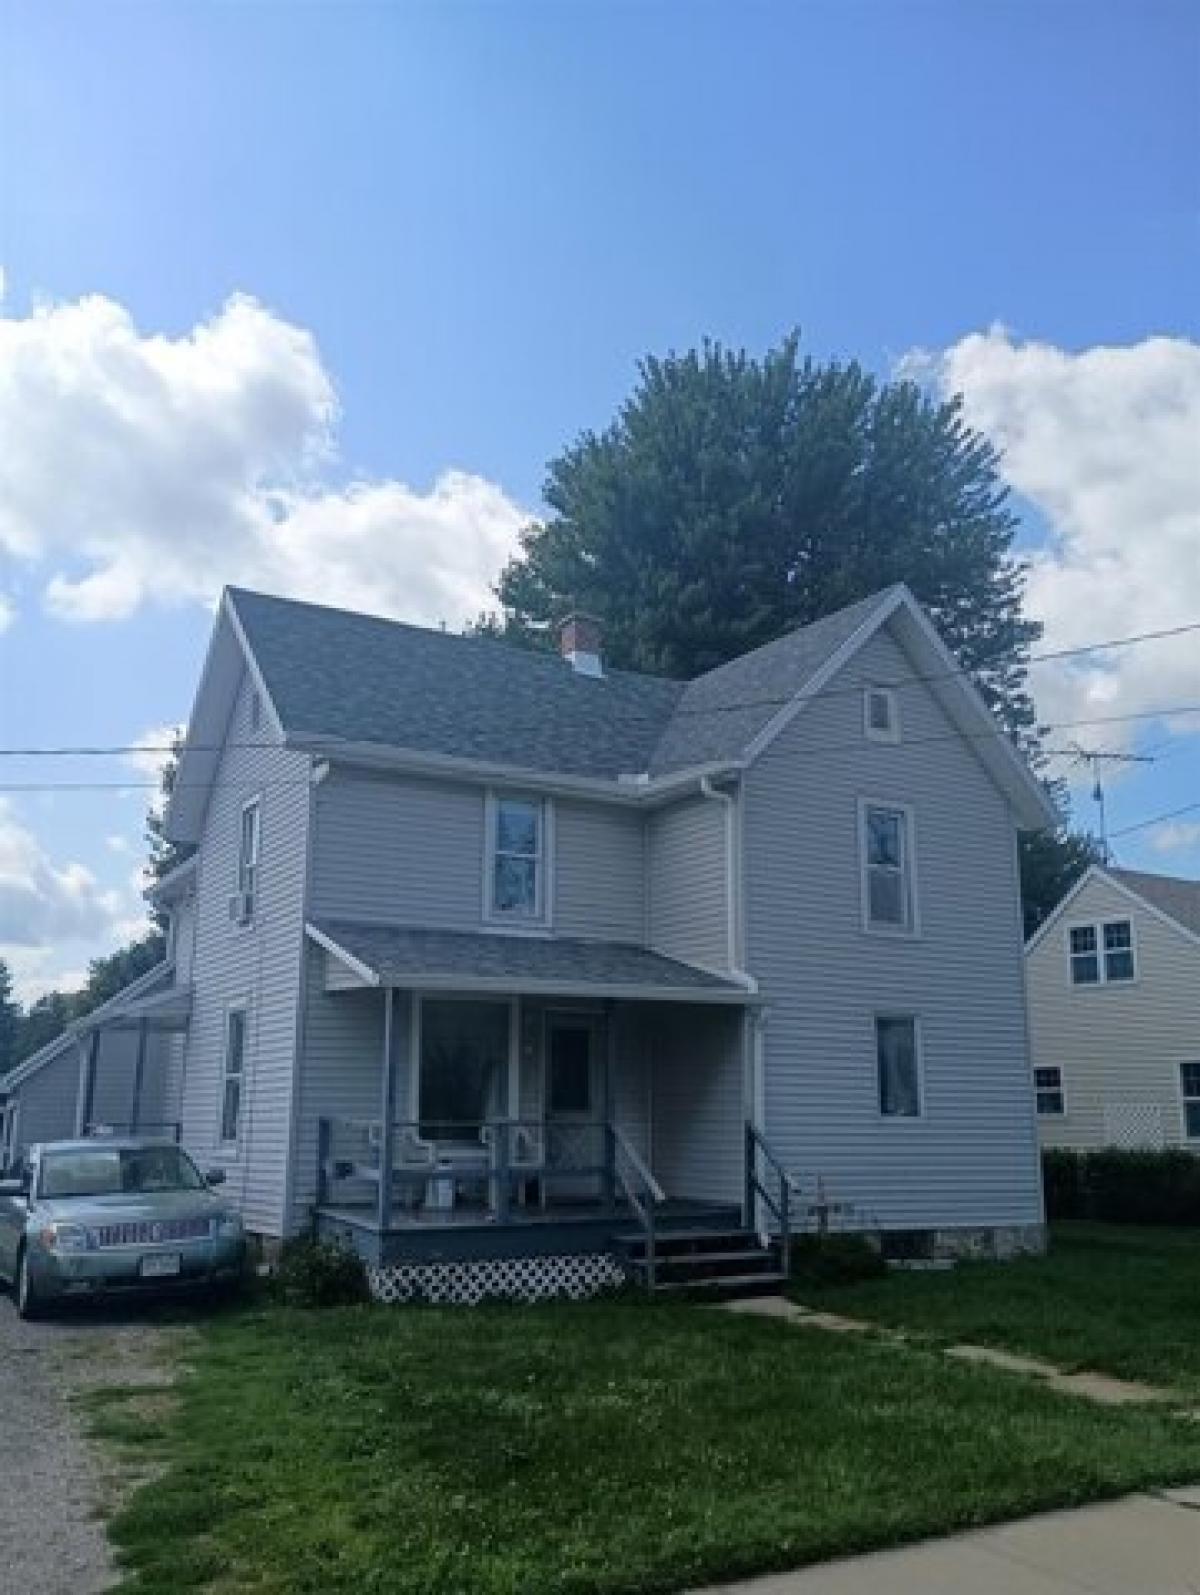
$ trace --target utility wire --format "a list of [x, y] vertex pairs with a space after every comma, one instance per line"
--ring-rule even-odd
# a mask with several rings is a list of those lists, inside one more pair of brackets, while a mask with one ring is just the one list
[[1113, 839], [1129, 835], [1182, 816], [1200, 810], [1200, 800], [1170, 811], [1156, 815], [1132, 825], [1121, 828], [1112, 833]]
[[[176, 752], [175, 744], [136, 744], [0, 747], [0, 757], [79, 757]], [[1031, 655], [1026, 662], [1029, 666], [1092, 653], [1135, 646], [1200, 630], [1200, 620], [1178, 626]], [[703, 715], [739, 711], [746, 708], [780, 706], [794, 701], [798, 692], [781, 695], [763, 696], [694, 707], [676, 704], [673, 714]], [[873, 681], [870, 685], [891, 690], [962, 678], [976, 679], [976, 672], [964, 667], [935, 673]], [[1133, 715], [1055, 723], [1059, 726], [1111, 723], [1124, 719], [1169, 717], [1177, 714], [1200, 713], [1200, 704], [1179, 706]], [[279, 747], [277, 742], [259, 741], [208, 744], [187, 742], [182, 745], [188, 751], [219, 752], [226, 748], [265, 749]], [[863, 692], [862, 683], [853, 686], [821, 689], [805, 699], [806, 704]], [[322, 733], [320, 741], [335, 747], [353, 739], [334, 733]], [[1055, 729], [1052, 724], [1041, 729]]]

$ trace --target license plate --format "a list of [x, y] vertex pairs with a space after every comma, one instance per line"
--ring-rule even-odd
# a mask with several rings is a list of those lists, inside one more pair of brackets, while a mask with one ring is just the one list
[[143, 1278], [162, 1278], [179, 1276], [181, 1269], [181, 1256], [177, 1254], [155, 1254], [142, 1257], [140, 1269]]

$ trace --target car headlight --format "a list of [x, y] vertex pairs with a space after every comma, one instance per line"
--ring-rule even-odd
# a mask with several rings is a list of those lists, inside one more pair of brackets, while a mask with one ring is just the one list
[[241, 1217], [235, 1213], [225, 1213], [218, 1216], [215, 1227], [217, 1239], [233, 1239], [240, 1238], [243, 1229]]
[[90, 1231], [84, 1226], [71, 1223], [51, 1223], [44, 1228], [41, 1233], [42, 1240], [47, 1249], [59, 1252], [82, 1252], [92, 1248], [93, 1242]]

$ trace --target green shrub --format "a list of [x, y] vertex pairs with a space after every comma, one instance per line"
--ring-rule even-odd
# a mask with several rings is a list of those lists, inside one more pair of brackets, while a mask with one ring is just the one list
[[1043, 1153], [1043, 1175], [1048, 1218], [1055, 1219], [1085, 1219], [1113, 1223], [1190, 1226], [1200, 1225], [1200, 1157], [1185, 1151], [1125, 1151], [1111, 1148], [1087, 1152], [1055, 1150]]
[[290, 1305], [316, 1308], [359, 1304], [370, 1300], [369, 1282], [364, 1262], [353, 1250], [336, 1242], [305, 1236], [287, 1241], [282, 1248], [272, 1281], [274, 1292], [280, 1300]]
[[805, 1234], [792, 1239], [791, 1276], [794, 1282], [817, 1287], [851, 1283], [879, 1277], [887, 1273], [887, 1264], [880, 1251], [861, 1235], [845, 1233]]

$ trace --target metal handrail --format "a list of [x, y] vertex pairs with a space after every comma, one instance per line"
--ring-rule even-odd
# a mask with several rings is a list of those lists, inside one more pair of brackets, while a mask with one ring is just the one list
[[[606, 1126], [612, 1167], [627, 1202], [643, 1230], [645, 1253], [646, 1287], [651, 1293], [656, 1287], [657, 1269], [656, 1205], [665, 1201], [665, 1193], [655, 1177], [623, 1131], [611, 1120]], [[629, 1170], [633, 1171], [641, 1185], [641, 1194], [630, 1177]]]
[[[790, 1275], [791, 1238], [791, 1197], [796, 1185], [795, 1177], [788, 1171], [780, 1156], [753, 1122], [747, 1118], [745, 1122], [746, 1223], [754, 1225], [756, 1200], [761, 1200], [778, 1221], [781, 1271], [785, 1276]], [[760, 1176], [758, 1170], [760, 1151], [771, 1167], [778, 1182], [778, 1197], [771, 1191]]]

